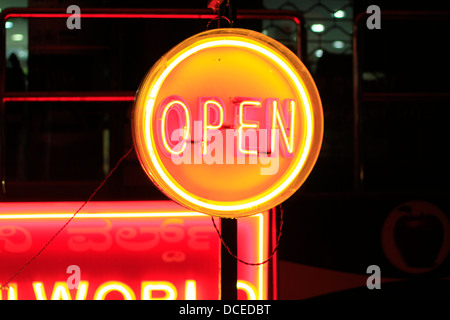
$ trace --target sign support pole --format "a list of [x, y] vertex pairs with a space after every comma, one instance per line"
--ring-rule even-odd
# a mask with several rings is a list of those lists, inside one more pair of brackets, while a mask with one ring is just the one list
[[[221, 300], [237, 300], [237, 264], [238, 262], [236, 258], [230, 255], [225, 246], [221, 245], [221, 273], [220, 275], [221, 279], [221, 283], [220, 292]], [[220, 220], [222, 237], [224, 241], [232, 252], [237, 252], [237, 219], [221, 218]]]
[[[221, 251], [220, 292], [221, 300], [237, 300], [237, 259], [229, 254], [226, 248], [221, 244]], [[232, 252], [237, 252], [237, 220], [235, 219], [220, 218], [221, 230], [222, 238]], [[217, 27], [220, 28], [221, 24], [221, 16], [224, 16], [228, 18], [230, 22], [230, 26], [232, 26], [234, 19], [231, 7], [229, 1], [213, 1], [209, 1], [208, 7], [214, 10], [218, 15], [218, 22]]]

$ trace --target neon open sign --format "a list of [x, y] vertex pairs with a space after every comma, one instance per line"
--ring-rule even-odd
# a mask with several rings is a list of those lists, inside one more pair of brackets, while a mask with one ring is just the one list
[[198, 34], [180, 43], [159, 60], [148, 73], [140, 86], [135, 102], [133, 129], [135, 145], [141, 164], [148, 175], [168, 196], [188, 208], [209, 214], [224, 217], [239, 217], [253, 214], [273, 208], [293, 194], [304, 182], [317, 160], [323, 135], [323, 117], [320, 97], [311, 75], [299, 59], [286, 47], [265, 35], [252, 31], [240, 29], [217, 29]]
[[[157, 131], [159, 135], [158, 141], [162, 150], [174, 160], [179, 154], [190, 155], [190, 152], [186, 152], [192, 142], [196, 142], [201, 146], [194, 155], [202, 158], [199, 163], [220, 163], [233, 164], [236, 156], [243, 160], [243, 155], [252, 155], [256, 156], [267, 155], [275, 155], [279, 151], [277, 147], [278, 135], [281, 131], [283, 155], [287, 157], [293, 156], [294, 152], [295, 113], [296, 101], [291, 99], [284, 102], [286, 112], [281, 111], [279, 100], [271, 98], [265, 100], [266, 108], [266, 119], [271, 128], [262, 130], [258, 121], [246, 119], [245, 115], [248, 108], [261, 108], [263, 104], [261, 98], [236, 97], [230, 101], [235, 106], [236, 116], [232, 125], [225, 129], [226, 146], [223, 150], [223, 136], [221, 130], [225, 125], [226, 105], [220, 97], [199, 97], [198, 108], [201, 120], [196, 121], [193, 129], [190, 109], [187, 103], [181, 96], [169, 96], [161, 105]], [[169, 137], [169, 126], [168, 115], [170, 111], [175, 111], [177, 121], [184, 123], [183, 127], [172, 131], [172, 137], [180, 140], [176, 146], [172, 146]], [[182, 158], [184, 163], [190, 163], [191, 156]], [[233, 152], [232, 157], [227, 157], [226, 150]], [[216, 138], [210, 143], [212, 137]], [[264, 137], [269, 139], [264, 142]], [[287, 119], [283, 114], [287, 113]], [[243, 165], [246, 161], [240, 161]]]

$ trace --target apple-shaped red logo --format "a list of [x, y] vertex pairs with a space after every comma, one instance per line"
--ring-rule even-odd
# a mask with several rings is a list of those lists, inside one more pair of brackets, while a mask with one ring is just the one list
[[423, 201], [410, 201], [396, 207], [388, 216], [384, 224], [382, 232], [382, 244], [384, 253], [390, 262], [400, 270], [410, 273], [422, 273], [430, 271], [439, 266], [445, 259], [448, 254], [450, 247], [450, 227], [448, 219], [444, 212], [439, 208], [431, 203]]
[[413, 210], [417, 208], [409, 206], [402, 206], [396, 210], [405, 212], [407, 214], [400, 217], [397, 221], [394, 228], [394, 240], [404, 261], [409, 267], [424, 268], [435, 266], [436, 260], [443, 241], [443, 227], [441, 222], [436, 216], [429, 214], [425, 214], [423, 211]]

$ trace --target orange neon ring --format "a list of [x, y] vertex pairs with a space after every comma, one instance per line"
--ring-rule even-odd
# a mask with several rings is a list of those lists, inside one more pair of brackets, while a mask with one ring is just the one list
[[[302, 185], [310, 173], [316, 162], [320, 151], [323, 135], [323, 115], [321, 101], [317, 88], [311, 75], [299, 58], [290, 50], [280, 43], [269, 37], [251, 30], [232, 28], [225, 28], [206, 31], [195, 35], [185, 40], [173, 48], [156, 63], [147, 74], [140, 85], [135, 101], [132, 124], [133, 137], [136, 151], [143, 169], [155, 184], [168, 196], [180, 204], [193, 210], [216, 216], [235, 218], [255, 214], [273, 208], [287, 199]], [[243, 48], [257, 53], [279, 66], [295, 85], [302, 102], [303, 109], [306, 116], [306, 135], [302, 152], [290, 175], [283, 180], [276, 189], [258, 198], [247, 201], [226, 202], [200, 198], [194, 194], [180, 186], [177, 182], [161, 165], [152, 128], [152, 119], [159, 90], [167, 77], [176, 67], [179, 63], [200, 50], [205, 50], [219, 46]]]

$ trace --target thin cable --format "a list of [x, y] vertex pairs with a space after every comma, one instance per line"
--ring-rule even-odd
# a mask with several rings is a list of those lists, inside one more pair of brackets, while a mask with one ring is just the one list
[[47, 248], [50, 244], [66, 227], [75, 217], [95, 195], [103, 186], [110, 177], [116, 170], [123, 160], [130, 154], [133, 149], [133, 146], [125, 155], [120, 158], [115, 166], [104, 179], [100, 184], [89, 197], [78, 209], [68, 221], [62, 226], [44, 246], [27, 262], [23, 266], [4, 284], [0, 288], [0, 290], [9, 289], [8, 284], [13, 280], [28, 266]]
[[232, 22], [227, 17], [223, 16], [218, 16], [213, 18], [207, 23], [206, 30], [209, 30], [209, 27], [211, 23], [212, 22], [217, 20], [219, 24], [220, 27], [220, 20], [223, 19], [228, 22], [228, 23], [230, 27], [232, 26]]
[[227, 0], [227, 2], [225, 6], [228, 10], [228, 17], [223, 15], [222, 12], [221, 8], [219, 7], [217, 11], [217, 16], [213, 18], [207, 23], [206, 30], [209, 30], [209, 25], [210, 27], [211, 22], [216, 21], [218, 22], [217, 28], [221, 28], [220, 22], [222, 18], [223, 19], [226, 20], [229, 26], [229, 27], [233, 27], [234, 22], [232, 18], [232, 10], [231, 5], [229, 0]]
[[[258, 266], [266, 263], [272, 259], [277, 250], [280, 243], [280, 239], [282, 234], [283, 224], [283, 209], [281, 205], [279, 205], [280, 211], [280, 222], [279, 233], [277, 237], [276, 244], [273, 250], [267, 259], [261, 262], [257, 263], [255, 263], [247, 262], [237, 257], [237, 255], [233, 253], [226, 243], [225, 242], [220, 232], [217, 227], [213, 216], [211, 217], [214, 227], [216, 231], [217, 232], [222, 244], [226, 249], [229, 253], [232, 256], [241, 263], [252, 266]], [[276, 208], [273, 209], [276, 213]]]

